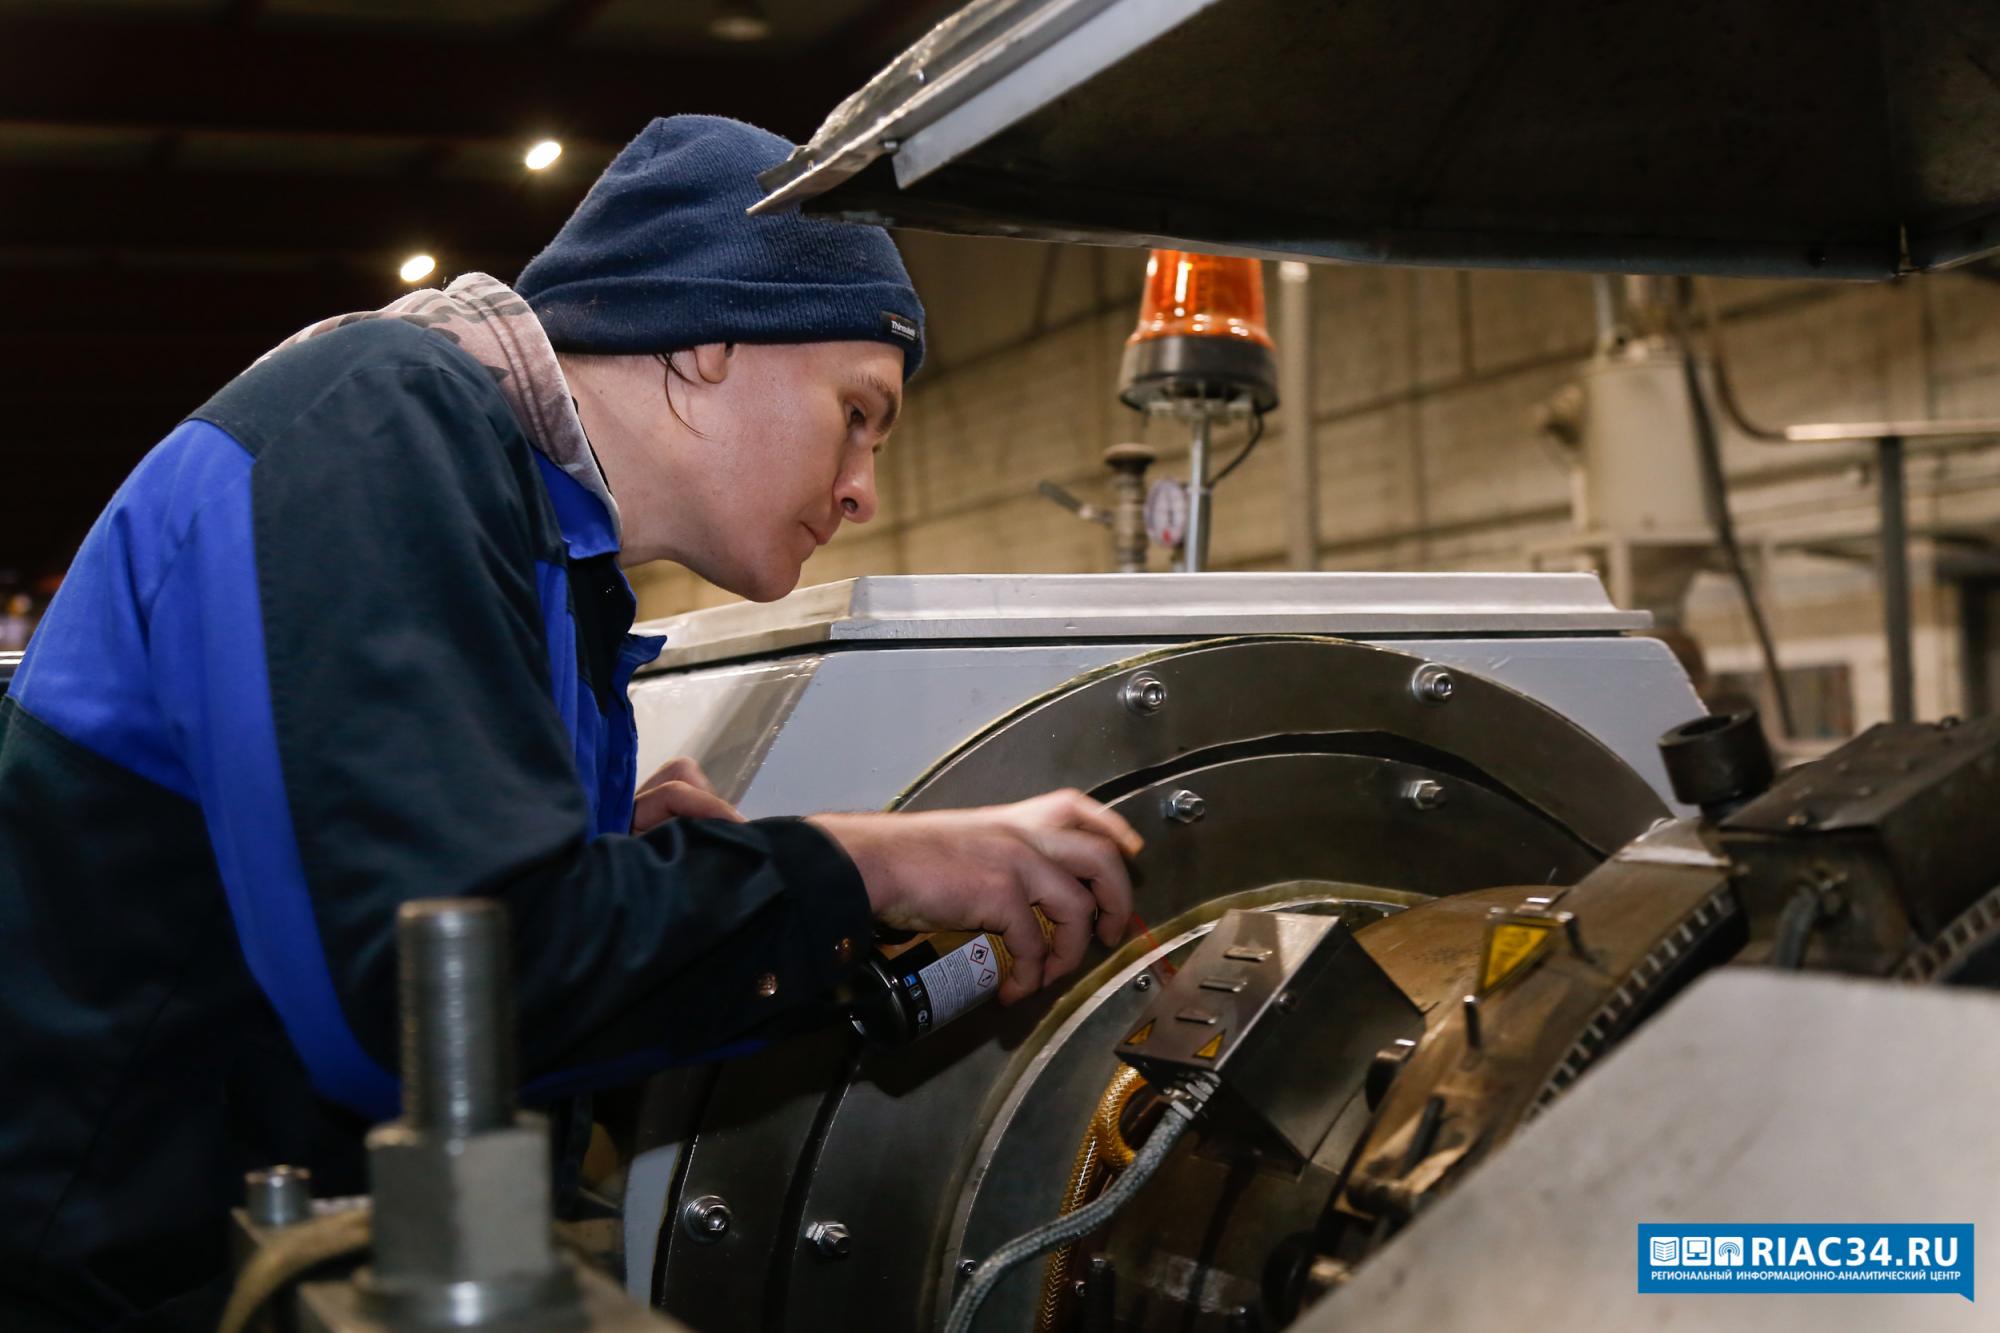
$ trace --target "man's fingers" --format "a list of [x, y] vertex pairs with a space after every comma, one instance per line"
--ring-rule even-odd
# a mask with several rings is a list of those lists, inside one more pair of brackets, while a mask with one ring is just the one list
[[1023, 860], [1022, 875], [1029, 900], [1051, 924], [1051, 947], [1041, 981], [1045, 985], [1075, 970], [1086, 954], [1096, 905], [1092, 897], [1072, 872], [1030, 847]]
[[649, 791], [658, 786], [671, 782], [682, 783], [712, 795], [718, 795], [715, 787], [695, 759], [683, 756], [670, 761], [653, 774], [641, 788], [642, 792]]
[[1129, 873], [1115, 846], [1099, 834], [1071, 829], [1051, 829], [1032, 832], [1028, 840], [1076, 880], [1086, 881], [1097, 917], [1097, 935], [1107, 947], [1115, 947], [1122, 940], [1132, 911], [1132, 890]]
[[1000, 933], [1011, 959], [1011, 965], [1001, 983], [998, 994], [1001, 1004], [1012, 1004], [1032, 993], [1043, 984], [1048, 944], [1022, 885], [1015, 882], [1006, 884], [1003, 891], [987, 895], [988, 918], [980, 928]]
[[743, 817], [734, 807], [711, 792], [678, 780], [670, 780], [650, 788], [634, 801], [634, 829], [643, 831], [667, 819], [676, 817], [720, 819], [743, 823]]
[[1037, 808], [1037, 812], [1059, 827], [1069, 827], [1095, 833], [1110, 840], [1125, 857], [1136, 856], [1143, 848], [1144, 840], [1122, 815], [1076, 789], [1063, 789], [1022, 803]]

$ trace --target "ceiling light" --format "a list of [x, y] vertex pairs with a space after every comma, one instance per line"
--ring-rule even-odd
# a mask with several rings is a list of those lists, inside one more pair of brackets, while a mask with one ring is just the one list
[[762, 40], [770, 36], [773, 26], [758, 0], [722, 0], [708, 25], [708, 34], [715, 39], [733, 42], [749, 42]]
[[404, 261], [399, 270], [399, 275], [405, 283], [414, 283], [420, 281], [433, 273], [436, 267], [436, 262], [433, 256], [426, 254], [418, 254], [410, 257]]
[[561, 144], [554, 140], [541, 140], [527, 150], [523, 160], [527, 168], [538, 171], [545, 169], [551, 165], [561, 156], [563, 149]]

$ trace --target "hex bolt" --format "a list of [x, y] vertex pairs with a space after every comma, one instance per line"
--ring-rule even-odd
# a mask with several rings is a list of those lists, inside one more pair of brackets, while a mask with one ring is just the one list
[[1126, 681], [1120, 693], [1122, 704], [1135, 715], [1148, 716], [1158, 712], [1167, 701], [1168, 693], [1165, 683], [1153, 674], [1143, 672], [1133, 676]]
[[251, 1222], [264, 1227], [287, 1227], [307, 1220], [311, 1212], [310, 1170], [303, 1167], [277, 1165], [266, 1169], [249, 1171], [245, 1177], [245, 1211]]
[[970, 1277], [976, 1272], [978, 1265], [976, 1260], [968, 1257], [958, 1260], [957, 1271], [961, 1277]]
[[831, 1260], [846, 1258], [852, 1249], [851, 1235], [845, 1225], [837, 1221], [819, 1221], [811, 1224], [806, 1228], [805, 1237], [821, 1258]]
[[455, 1139], [513, 1125], [514, 1043], [507, 913], [503, 905], [493, 900], [435, 899], [405, 903], [398, 912], [399, 984], [404, 1120], [410, 1126]]
[[1205, 800], [1195, 792], [1184, 788], [1173, 792], [1164, 800], [1163, 809], [1165, 817], [1172, 822], [1183, 824], [1191, 824], [1202, 819], [1206, 812]]
[[1431, 705], [1437, 705], [1449, 702], [1455, 691], [1455, 678], [1449, 669], [1436, 663], [1428, 663], [1419, 667], [1412, 676], [1410, 687], [1413, 695], [1420, 702]]
[[1133, 986], [1135, 990], [1144, 991], [1150, 990], [1153, 984], [1153, 979], [1150, 973], [1142, 973], [1134, 979]]
[[1446, 798], [1446, 790], [1442, 784], [1432, 779], [1424, 778], [1411, 781], [1405, 786], [1403, 794], [1410, 805], [1420, 811], [1429, 811], [1443, 804]]
[[729, 1232], [733, 1219], [730, 1210], [723, 1198], [713, 1195], [703, 1195], [689, 1201], [681, 1210], [681, 1221], [684, 1230], [691, 1239], [699, 1243], [712, 1243], [719, 1240]]

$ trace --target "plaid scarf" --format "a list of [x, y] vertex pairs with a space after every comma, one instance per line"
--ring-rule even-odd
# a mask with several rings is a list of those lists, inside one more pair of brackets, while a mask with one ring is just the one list
[[527, 302], [504, 283], [482, 272], [462, 275], [443, 290], [426, 289], [413, 292], [380, 309], [331, 317], [309, 326], [278, 345], [267, 356], [305, 340], [363, 320], [396, 317], [456, 343], [489, 372], [533, 445], [604, 504], [617, 534], [620, 514], [587, 438], [550, 341]]

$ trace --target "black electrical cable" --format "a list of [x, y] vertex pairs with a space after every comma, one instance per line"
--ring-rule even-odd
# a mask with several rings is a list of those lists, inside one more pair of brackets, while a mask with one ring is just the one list
[[1706, 504], [1716, 536], [1737, 586], [1752, 626], [1784, 734], [1788, 737], [1795, 735], [1794, 719], [1788, 690], [1782, 676], [1770, 631], [1738, 543], [1728, 502], [1727, 482], [1717, 433], [1700, 378], [1695, 349], [1687, 329], [1684, 305], [1675, 303], [1672, 314], [1673, 329], [1683, 357], [1683, 373], [1694, 425]]
[[1265, 428], [1264, 413], [1260, 411], [1255, 413], [1251, 429], [1246, 441], [1239, 451], [1226, 466], [1208, 482], [1211, 488], [1219, 484], [1239, 467], [1250, 455], [1262, 437]]
[[1812, 888], [1800, 888], [1782, 909], [1775, 931], [1770, 960], [1774, 968], [1797, 970], [1802, 966], [1807, 948], [1822, 914], [1822, 907], [1818, 893]]

